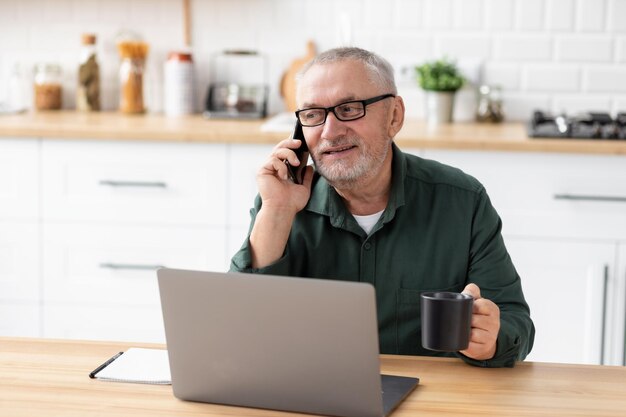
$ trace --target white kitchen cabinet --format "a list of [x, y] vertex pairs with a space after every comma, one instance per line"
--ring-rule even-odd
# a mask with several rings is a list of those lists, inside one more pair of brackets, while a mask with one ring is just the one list
[[42, 144], [43, 218], [48, 221], [138, 223], [223, 225], [226, 211], [225, 191], [226, 185], [226, 144], [173, 144], [101, 141], [62, 141], [44, 140]]
[[612, 331], [610, 344], [611, 350], [609, 359], [611, 363], [626, 366], [626, 241], [622, 241], [619, 246], [617, 260], [615, 291], [612, 295], [614, 318], [611, 324]]
[[222, 229], [207, 227], [172, 227], [100, 225], [79, 225], [67, 223], [44, 225], [43, 258], [43, 286], [44, 306], [50, 303], [114, 304], [132, 306], [159, 306], [159, 297], [155, 271], [160, 267], [208, 270], [224, 270], [225, 249], [223, 245], [224, 233]]
[[7, 139], [1, 138], [0, 146], [0, 219], [11, 220], [37, 220], [39, 213], [39, 142], [34, 139]]
[[229, 209], [227, 215], [227, 251], [230, 257], [238, 251], [247, 235], [250, 222], [250, 209], [253, 205], [255, 197], [258, 193], [256, 177], [258, 171], [272, 152], [273, 145], [236, 145], [230, 145], [229, 152], [228, 183], [227, 191]]
[[427, 150], [423, 154], [425, 158], [436, 160], [460, 168], [483, 183], [494, 205], [503, 219], [505, 233], [513, 235], [544, 236], [561, 236], [575, 238], [604, 238], [621, 239], [626, 237], [626, 156], [608, 155], [591, 155], [536, 153]]
[[615, 287], [615, 245], [604, 243], [578, 242], [532, 238], [519, 238], [509, 237], [506, 242], [507, 248], [519, 274], [522, 278], [523, 289], [536, 327], [535, 345], [527, 360], [553, 362], [599, 364], [608, 362], [609, 347], [606, 342], [609, 330], [607, 300]]
[[[460, 168], [484, 184], [495, 208], [503, 219], [503, 236], [520, 275], [537, 330], [535, 345], [529, 359], [560, 362], [622, 364], [624, 352], [624, 267], [618, 260], [619, 242], [626, 239], [626, 157], [609, 155], [584, 155], [501, 152], [426, 150], [420, 155]], [[560, 297], [555, 301], [554, 296], [564, 291], [569, 297]]]
[[228, 266], [225, 248], [226, 230], [227, 144], [188, 144], [93, 141], [63, 141], [43, 140], [42, 145], [42, 273], [43, 335], [47, 337], [111, 339], [164, 342], [156, 270], [160, 267], [207, 270], [225, 270]]
[[0, 335], [23, 336], [37, 336], [40, 331], [40, 306], [39, 302], [40, 292], [39, 280], [40, 262], [39, 235], [39, 143], [34, 139], [0, 139]]

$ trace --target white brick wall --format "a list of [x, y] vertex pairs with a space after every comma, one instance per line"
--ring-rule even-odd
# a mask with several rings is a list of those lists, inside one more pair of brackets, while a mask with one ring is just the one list
[[[231, 0], [192, 0], [193, 22], [193, 47], [198, 83], [198, 103], [200, 107], [212, 75], [212, 59], [224, 48], [257, 49], [267, 57], [271, 90], [270, 112], [283, 110], [277, 87], [281, 74], [293, 59], [304, 55], [306, 40], [313, 39], [320, 50], [348, 43], [371, 49], [388, 58], [396, 67], [400, 91], [404, 95], [409, 115], [420, 118], [423, 111], [423, 94], [416, 85], [413, 67], [424, 60], [445, 55], [456, 58], [473, 80], [502, 85], [507, 116], [511, 120], [526, 120], [535, 108], [572, 112], [592, 109], [598, 111], [626, 111], [626, 0]], [[102, 72], [103, 104], [108, 110], [116, 107], [118, 58], [114, 40], [120, 30], [134, 30], [150, 42], [149, 83], [154, 90], [151, 108], [157, 111], [163, 107], [156, 99], [162, 79], [162, 66], [168, 51], [181, 47], [183, 42], [181, 1], [175, 0], [0, 0], [0, 102], [6, 94], [9, 75], [16, 62], [29, 71], [36, 62], [55, 61], [63, 66], [65, 107], [72, 108], [80, 37], [83, 31], [96, 31]], [[464, 88], [455, 107], [460, 120], [472, 118], [475, 94], [471, 85]]]

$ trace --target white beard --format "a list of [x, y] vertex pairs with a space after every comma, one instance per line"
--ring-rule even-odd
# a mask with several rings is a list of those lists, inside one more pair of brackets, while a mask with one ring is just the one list
[[329, 163], [319, 163], [318, 155], [312, 155], [316, 170], [334, 187], [340, 189], [351, 189], [379, 174], [380, 169], [387, 157], [390, 147], [391, 139], [385, 138], [380, 138], [381, 143], [373, 146], [367, 146], [361, 138], [351, 138], [336, 141], [337, 143], [331, 142], [331, 146], [346, 145], [356, 145], [359, 154], [356, 162], [352, 163], [340, 160]]

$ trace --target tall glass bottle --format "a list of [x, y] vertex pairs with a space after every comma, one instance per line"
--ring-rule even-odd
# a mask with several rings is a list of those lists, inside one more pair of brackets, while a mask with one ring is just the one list
[[77, 110], [82, 111], [96, 111], [100, 110], [100, 83], [99, 66], [96, 57], [96, 35], [92, 34], [82, 34], [82, 45], [80, 55], [80, 64], [78, 74], [78, 81], [76, 101]]

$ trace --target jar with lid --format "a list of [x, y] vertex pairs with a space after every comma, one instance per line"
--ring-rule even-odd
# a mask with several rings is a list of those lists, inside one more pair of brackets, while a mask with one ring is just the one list
[[478, 106], [477, 104], [476, 120], [480, 122], [486, 122], [499, 123], [504, 119], [504, 115], [502, 107], [501, 88], [497, 86], [481, 85], [479, 89]]
[[78, 73], [78, 82], [76, 100], [77, 111], [96, 111], [100, 110], [100, 87], [99, 66], [96, 57], [96, 35], [92, 34], [82, 34], [82, 45], [80, 53], [80, 63]]
[[58, 64], [50, 63], [43, 63], [35, 66], [34, 85], [34, 106], [36, 110], [57, 110], [62, 108], [62, 89], [61, 68]]
[[126, 41], [118, 44], [118, 49], [121, 59], [119, 74], [120, 80], [120, 110], [125, 113], [145, 113], [144, 100], [144, 77], [146, 56], [148, 49], [148, 45], [142, 42], [130, 41]]
[[193, 62], [191, 53], [185, 52], [170, 52], [167, 60], [165, 64], [164, 75], [165, 86], [164, 91], [164, 106], [165, 114], [171, 116], [190, 114], [194, 112], [194, 79]]

